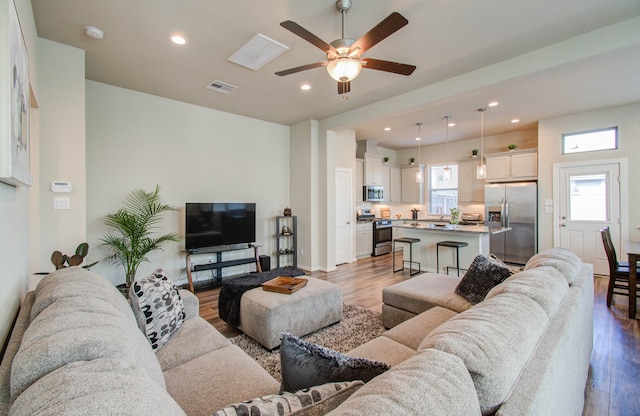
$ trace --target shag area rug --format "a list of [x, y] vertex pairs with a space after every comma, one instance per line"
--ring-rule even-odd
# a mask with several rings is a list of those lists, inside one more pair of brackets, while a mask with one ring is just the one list
[[[302, 337], [306, 341], [311, 342], [345, 353], [381, 335], [385, 330], [382, 324], [382, 317], [380, 313], [372, 311], [362, 306], [349, 304], [343, 304], [343, 319], [339, 322]], [[232, 343], [238, 346], [254, 359], [276, 379], [281, 382], [280, 367], [280, 351], [278, 347], [271, 352], [245, 334], [241, 334], [230, 339]]]

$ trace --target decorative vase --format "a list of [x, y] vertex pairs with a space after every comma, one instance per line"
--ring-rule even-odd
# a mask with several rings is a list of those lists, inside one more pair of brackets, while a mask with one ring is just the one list
[[459, 217], [456, 215], [452, 215], [451, 220], [450, 218], [450, 223], [455, 225], [459, 223]]

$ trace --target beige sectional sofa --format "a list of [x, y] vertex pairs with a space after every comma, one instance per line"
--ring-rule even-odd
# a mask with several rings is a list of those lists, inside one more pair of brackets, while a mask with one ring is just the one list
[[[593, 286], [592, 268], [567, 251], [555, 249], [536, 255], [523, 271], [494, 288], [483, 302], [460, 311], [447, 308], [451, 295], [444, 290], [442, 299], [413, 302], [422, 312], [402, 311], [407, 319], [381, 336], [355, 349], [351, 354], [390, 363], [392, 368], [364, 385], [349, 388], [356, 393], [290, 413], [297, 415], [411, 415], [434, 414], [459, 415], [489, 414], [510, 415], [577, 415], [581, 413], [592, 342]], [[209, 415], [231, 403], [277, 393], [281, 385], [239, 348], [229, 342], [198, 315], [197, 297], [181, 290], [187, 318], [166, 344], [154, 352], [139, 328], [127, 302], [108, 281], [83, 269], [69, 268], [48, 276], [25, 299], [0, 368], [0, 414], [23, 415], [99, 414], [104, 415]], [[406, 284], [421, 284], [411, 290], [418, 298], [429, 291], [429, 274], [416, 277]]]
[[[391, 402], [384, 392], [387, 377], [427, 353], [436, 350], [461, 359], [465, 372], [470, 375], [477, 394], [477, 404], [482, 414], [513, 415], [581, 415], [593, 341], [593, 268], [569, 251], [555, 248], [536, 254], [520, 273], [515, 274], [491, 290], [482, 302], [472, 305], [453, 291], [461, 278], [426, 273], [383, 290], [383, 322], [392, 328], [379, 337], [353, 350], [349, 354], [386, 362], [395, 366], [360, 389], [331, 414], [367, 414], [381, 404]], [[354, 410], [355, 399], [366, 396], [371, 391], [380, 392], [374, 400], [360, 400]], [[459, 394], [451, 397], [450, 405], [460, 404], [465, 398]], [[403, 411], [396, 407], [388, 409], [394, 414]], [[472, 407], [467, 407], [467, 414], [475, 414]], [[411, 383], [407, 381], [405, 388], [410, 389]]]

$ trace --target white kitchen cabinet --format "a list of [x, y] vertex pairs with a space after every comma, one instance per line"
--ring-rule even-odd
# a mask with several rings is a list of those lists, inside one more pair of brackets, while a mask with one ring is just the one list
[[417, 166], [402, 168], [402, 202], [407, 203], [422, 204], [424, 201], [423, 196], [424, 182], [420, 183], [416, 182], [416, 173], [421, 169]]
[[470, 159], [466, 160], [458, 160], [458, 203], [480, 203], [484, 202], [484, 189], [485, 181], [482, 179], [477, 179], [476, 168], [479, 163], [479, 159]]
[[389, 194], [389, 198], [388, 202], [393, 203], [398, 203], [402, 202], [402, 187], [401, 172], [401, 168], [397, 166], [389, 166], [390, 186], [388, 192], [385, 189], [385, 196], [387, 193]]
[[382, 185], [382, 156], [378, 155], [366, 154], [364, 156], [364, 185]]
[[486, 182], [530, 180], [537, 179], [537, 152], [534, 148], [529, 150], [517, 151], [496, 154], [486, 155], [486, 165], [487, 169]]
[[373, 225], [370, 221], [366, 223], [356, 223], [356, 255], [358, 258], [371, 256], [373, 249]]
[[364, 159], [356, 159], [356, 178], [355, 185], [356, 203], [361, 203], [364, 201], [363, 197], [364, 175]]
[[382, 185], [384, 189], [384, 202], [389, 203], [398, 203], [402, 202], [401, 198], [402, 192], [401, 169], [397, 166], [392, 166], [384, 163], [381, 168]]

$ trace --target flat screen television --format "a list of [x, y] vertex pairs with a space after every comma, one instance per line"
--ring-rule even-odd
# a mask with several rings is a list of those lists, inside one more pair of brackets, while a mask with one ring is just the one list
[[256, 203], [186, 203], [185, 240], [185, 249], [191, 253], [205, 248], [244, 243], [255, 243], [255, 231]]

